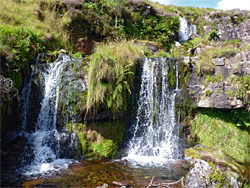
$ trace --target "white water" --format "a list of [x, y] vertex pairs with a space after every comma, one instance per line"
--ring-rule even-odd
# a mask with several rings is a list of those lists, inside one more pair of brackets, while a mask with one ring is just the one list
[[[160, 165], [171, 159], [179, 159], [178, 147], [179, 131], [176, 121], [175, 110], [175, 100], [176, 92], [178, 89], [178, 63], [164, 58], [157, 58], [155, 59], [146, 59], [144, 63], [141, 79], [141, 86], [137, 112], [136, 123], [132, 126], [133, 136], [128, 147], [128, 156], [124, 159], [144, 165], [153, 164]], [[168, 82], [168, 70], [173, 68], [175, 72], [176, 86], [174, 89], [170, 89]]]
[[[59, 143], [58, 139], [60, 139], [59, 135], [56, 128], [56, 121], [58, 101], [60, 78], [61, 73], [66, 64], [71, 61], [70, 56], [62, 55], [63, 59], [49, 64], [47, 70], [43, 72], [43, 76], [45, 81], [45, 86], [43, 96], [41, 103], [41, 109], [37, 121], [35, 125], [35, 132], [27, 135], [29, 142], [32, 146], [33, 152], [28, 156], [33, 156], [33, 160], [31, 164], [24, 167], [25, 175], [45, 174], [51, 171], [56, 171], [66, 167], [75, 160], [63, 159], [58, 159], [57, 155], [58, 151], [54, 151], [61, 147], [57, 146]], [[27, 86], [27, 96], [31, 91], [31, 79]], [[27, 117], [27, 112], [24, 111], [29, 109], [25, 108], [30, 104], [26, 104], [24, 109], [23, 115]], [[23, 116], [23, 130], [25, 130], [26, 120]], [[26, 103], [29, 103], [28, 99]]]
[[192, 34], [196, 34], [197, 32], [196, 25], [192, 25], [190, 21], [189, 22], [186, 18], [182, 18], [182, 17], [178, 20], [180, 20], [179, 37], [179, 42], [183, 42], [188, 40], [192, 35]]

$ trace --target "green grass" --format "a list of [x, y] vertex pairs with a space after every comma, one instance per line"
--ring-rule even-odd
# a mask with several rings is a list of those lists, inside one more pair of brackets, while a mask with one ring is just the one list
[[[246, 128], [241, 128], [237, 127], [236, 123], [240, 117], [245, 117], [246, 121], [250, 121], [250, 117], [248, 112], [244, 111], [240, 112], [225, 112], [217, 110], [201, 110], [194, 119], [191, 123], [192, 126], [191, 131], [192, 136], [198, 138], [200, 143], [204, 145], [215, 149], [220, 150], [229, 155], [235, 160], [240, 163], [250, 163], [249, 151], [250, 143], [250, 137], [249, 133]], [[239, 113], [236, 115], [234, 114]]]
[[219, 83], [223, 81], [224, 79], [222, 75], [214, 76], [207, 75], [205, 81], [204, 80], [204, 85], [207, 86], [209, 82], [215, 83]]
[[[25, 27], [31, 29], [40, 34], [46, 38], [55, 38], [54, 43], [56, 42], [60, 44], [55, 47], [64, 47], [70, 49], [69, 38], [69, 32], [65, 28], [66, 23], [69, 18], [66, 14], [59, 18], [55, 9], [50, 9], [49, 4], [55, 3], [56, 0], [22, 0], [20, 2], [11, 0], [0, 0], [0, 25], [5, 25], [9, 27]], [[44, 10], [42, 10], [41, 6], [42, 4], [46, 5]], [[60, 0], [59, 3], [62, 1]]]
[[88, 83], [87, 108], [87, 112], [91, 114], [95, 113], [97, 111], [102, 107], [109, 109], [114, 113], [121, 111], [126, 110], [126, 102], [127, 94], [131, 93], [131, 89], [132, 84], [135, 61], [136, 58], [143, 57], [143, 51], [146, 51], [146, 47], [143, 45], [133, 45], [132, 41], [127, 41], [123, 40], [118, 42], [111, 42], [107, 44], [103, 43], [96, 46], [95, 52], [92, 56], [92, 59], [89, 64], [88, 75]]

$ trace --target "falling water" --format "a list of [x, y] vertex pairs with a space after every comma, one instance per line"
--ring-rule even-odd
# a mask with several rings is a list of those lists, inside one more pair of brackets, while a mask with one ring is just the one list
[[[146, 58], [143, 67], [141, 79], [141, 86], [136, 119], [136, 123], [132, 127], [133, 136], [128, 147], [128, 156], [125, 158], [140, 163], [161, 163], [169, 159], [178, 159], [180, 155], [178, 150], [179, 132], [175, 112], [175, 99], [178, 88], [178, 61], [164, 58], [158, 58], [150, 59]], [[168, 79], [172, 70], [175, 81], [174, 88], [171, 88]]]
[[[22, 122], [21, 131], [24, 132], [28, 130], [26, 130], [27, 126], [27, 117], [30, 106], [30, 101], [31, 89], [32, 81], [34, 74], [33, 70], [28, 80], [26, 80], [26, 84], [25, 84], [23, 89], [22, 92], [21, 96], [21, 100], [19, 108], [22, 109], [21, 118]], [[36, 65], [39, 62], [41, 54], [38, 54], [38, 55], [35, 62], [36, 62]]]
[[[27, 135], [29, 142], [29, 148], [27, 148], [26, 158], [32, 156], [32, 162], [23, 169], [26, 175], [38, 174], [51, 170], [59, 169], [68, 165], [73, 160], [58, 159], [58, 153], [57, 149], [61, 147], [57, 146], [60, 144], [60, 135], [56, 128], [56, 121], [58, 101], [59, 89], [60, 84], [61, 74], [64, 68], [71, 60], [70, 56], [66, 55], [61, 55], [62, 59], [56, 61], [56, 62], [48, 64], [48, 68], [42, 73], [45, 81], [44, 89], [43, 98], [41, 102], [41, 108], [37, 120], [35, 124], [35, 131]], [[30, 80], [26, 85], [23, 94], [23, 98], [27, 97], [26, 103], [23, 107], [23, 120], [22, 124], [24, 130], [27, 122], [27, 117], [29, 102], [28, 98], [30, 94], [31, 90], [32, 74]]]
[[196, 34], [197, 31], [196, 26], [197, 25], [192, 25], [190, 21], [185, 18], [182, 18], [181, 16], [180, 21], [179, 36], [179, 42], [183, 42], [187, 40], [191, 37], [192, 34]]

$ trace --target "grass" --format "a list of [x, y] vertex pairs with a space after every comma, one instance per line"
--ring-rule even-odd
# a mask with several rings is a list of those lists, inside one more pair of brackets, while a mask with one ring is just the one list
[[[201, 110], [194, 119], [191, 123], [192, 126], [191, 131], [192, 136], [196, 136], [199, 140], [201, 144], [215, 149], [220, 150], [229, 155], [235, 160], [240, 163], [250, 163], [249, 152], [249, 146], [250, 148], [249, 142], [250, 136], [246, 128], [240, 128], [236, 126], [236, 122], [237, 116], [239, 118], [243, 116], [249, 120], [250, 120], [249, 113], [244, 111], [244, 112], [236, 112], [232, 111], [230, 113], [217, 110]], [[239, 113], [236, 115], [234, 114]]]
[[87, 112], [92, 114], [102, 108], [110, 109], [114, 113], [121, 111], [126, 110], [126, 102], [127, 94], [131, 92], [130, 89], [132, 85], [133, 75], [133, 71], [135, 64], [135, 59], [144, 56], [143, 51], [146, 51], [146, 46], [142, 45], [135, 45], [130, 41], [122, 40], [124, 41], [111, 42], [107, 44], [105, 43], [101, 43], [96, 47], [95, 52], [92, 56], [92, 59], [89, 64], [88, 75], [89, 87], [88, 85], [87, 106]]
[[204, 86], [207, 86], [209, 82], [215, 83], [219, 83], [223, 81], [224, 79], [222, 75], [214, 76], [207, 75], [205, 81], [204, 82]]
[[240, 50], [232, 45], [227, 45], [227, 42], [220, 46], [222, 47], [217, 47], [217, 46], [201, 51], [198, 56], [200, 59], [197, 66], [197, 71], [198, 75], [205, 74], [209, 74], [215, 70], [213, 70], [215, 66], [215, 65], [212, 60], [214, 58], [224, 58], [222, 57], [229, 58], [235, 56], [236, 54], [240, 52]]
[[[57, 16], [57, 12], [53, 9], [46, 7], [45, 10], [41, 10], [40, 3], [48, 4], [56, 2], [56, 0], [42, 0], [44, 1], [38, 0], [21, 0], [20, 2], [16, 1], [8, 0], [0, 0], [0, 25], [5, 25], [11, 27], [15, 26], [16, 27], [25, 27], [33, 30], [40, 34], [46, 38], [53, 38], [57, 39], [53, 42], [61, 43], [56, 47], [64, 47], [70, 49], [69, 39], [69, 35], [68, 31], [64, 27], [67, 23], [67, 19], [69, 19], [66, 14], [60, 18]], [[43, 18], [40, 18], [42, 14]]]

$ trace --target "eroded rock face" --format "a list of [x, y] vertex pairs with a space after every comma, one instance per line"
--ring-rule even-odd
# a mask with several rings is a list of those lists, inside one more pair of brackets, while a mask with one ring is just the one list
[[185, 187], [189, 188], [212, 187], [232, 187], [236, 188], [241, 187], [244, 182], [243, 179], [246, 178], [245, 171], [244, 167], [243, 167], [238, 164], [233, 162], [231, 158], [227, 156], [225, 157], [219, 152], [207, 147], [200, 145], [196, 146], [185, 150], [185, 155], [192, 166], [186, 177]]

